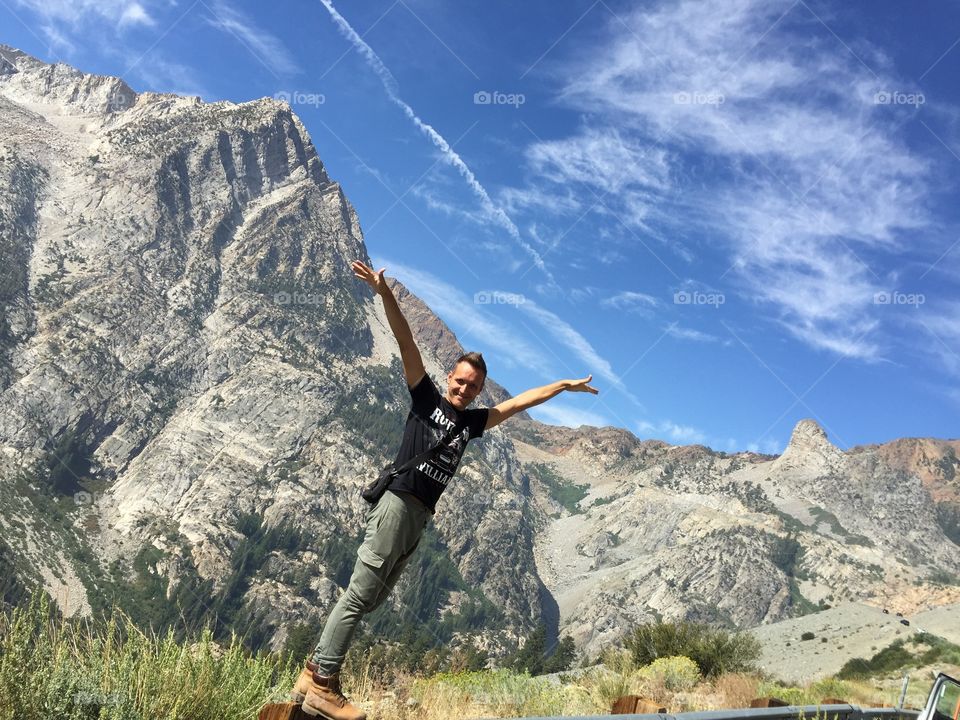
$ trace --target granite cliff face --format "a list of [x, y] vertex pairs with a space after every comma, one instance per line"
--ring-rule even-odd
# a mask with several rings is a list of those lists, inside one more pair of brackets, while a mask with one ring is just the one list
[[[203, 612], [211, 597], [231, 583], [257, 528], [294, 528], [302, 543], [272, 547], [238, 587], [242, 605], [272, 647], [282, 644], [292, 622], [319, 622], [339, 591], [336, 549], [361, 530], [365, 508], [356, 492], [394, 450], [408, 403], [394, 342], [381, 308], [349, 271], [350, 259], [368, 259], [356, 213], [325, 169], [303, 125], [286, 104], [267, 99], [238, 104], [131, 91], [122, 81], [45, 63], [0, 45], [0, 482], [0, 561], [11, 563], [24, 580], [42, 583], [69, 614], [90, 612], [109, 583], [158, 578], [170, 599], [183, 587], [206, 589], [179, 598]], [[817, 603], [911, 591], [918, 606], [945, 600], [951, 591], [927, 584], [931, 575], [959, 574], [956, 441], [910, 440], [840, 452], [811, 420], [800, 422], [783, 456], [725, 455], [700, 446], [678, 447], [613, 428], [554, 428], [520, 416], [471, 447], [456, 483], [444, 494], [435, 521], [436, 535], [460, 578], [503, 614], [497, 630], [475, 626], [473, 640], [497, 652], [544, 617], [592, 655], [638, 622], [656, 617], [699, 619], [745, 626], [780, 619]], [[422, 302], [398, 284], [394, 287], [434, 378], [440, 381], [461, 349], [453, 333]], [[586, 496], [572, 511], [555, 501], [557, 483], [586, 484]], [[507, 395], [492, 379], [479, 403], [494, 404]], [[456, 615], [465, 593], [450, 592], [442, 612]]]
[[[161, 551], [152, 569], [175, 584], [190, 571], [220, 587], [232, 570], [230, 558], [244, 539], [237, 518], [253, 514], [270, 526], [293, 526], [307, 539], [307, 550], [265, 564], [246, 592], [246, 602], [262, 608], [279, 644], [290, 620], [319, 619], [338, 591], [321, 559], [326, 545], [359, 533], [365, 510], [356, 490], [382, 466], [396, 439], [371, 432], [369, 415], [392, 416], [397, 434], [409, 400], [395, 364], [396, 347], [378, 303], [349, 270], [350, 259], [367, 257], [356, 215], [337, 184], [330, 180], [301, 122], [284, 103], [266, 99], [238, 105], [132, 91], [117, 79], [91, 76], [5, 48], [0, 53], [8, 70], [0, 78], [0, 120], [6, 130], [0, 146], [3, 339], [1, 434], [3, 453], [4, 526], [11, 552], [72, 611], [87, 611], [97, 582], [55, 547], [63, 544], [23, 494], [53, 478], [58, 496], [81, 498], [74, 522], [95, 529], [76, 540], [84, 556], [129, 570], [145, 545]], [[471, 498], [460, 511], [440, 513], [436, 525], [463, 575], [509, 615], [511, 627], [524, 628], [539, 614], [540, 584], [533, 569], [531, 545], [515, 544], [527, 503], [510, 443], [493, 432], [446, 501]], [[426, 362], [436, 378], [444, 375], [453, 336], [443, 327], [441, 351], [427, 352]], [[309, 589], [297, 593], [282, 578], [305, 573], [313, 576]], [[65, 455], [82, 459], [76, 467], [57, 463]], [[99, 489], [95, 497], [80, 481], [89, 477]]]
[[[911, 612], [960, 599], [956, 581], [960, 565], [960, 548], [944, 515], [945, 501], [929, 490], [958, 466], [953, 441], [899, 441], [885, 445], [840, 451], [812, 419], [799, 422], [781, 457], [719, 453], [701, 446], [673, 446], [657, 441], [642, 441], [615, 429], [555, 429], [527, 432], [517, 442], [521, 459], [528, 469], [546, 466], [571, 482], [583, 484], [587, 494], [572, 514], [547, 501], [543, 511], [553, 516], [536, 539], [540, 574], [559, 603], [562, 632], [572, 634], [580, 646], [594, 653], [632, 624], [659, 618], [689, 618], [747, 627], [777, 620], [823, 605], [855, 599]], [[920, 443], [928, 453], [904, 453], [902, 444]], [[952, 584], [929, 583], [929, 577], [952, 577]], [[923, 478], [931, 466], [938, 481]]]

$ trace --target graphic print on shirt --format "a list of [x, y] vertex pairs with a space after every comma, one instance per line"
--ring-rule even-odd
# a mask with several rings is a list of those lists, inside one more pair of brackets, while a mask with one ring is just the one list
[[[425, 461], [416, 468], [445, 487], [451, 480], [458, 466], [470, 436], [468, 427], [464, 427], [460, 434], [450, 440], [438, 450], [433, 458]], [[455, 423], [445, 416], [440, 407], [436, 407], [430, 416], [430, 420], [438, 424], [439, 428], [428, 424], [431, 445], [437, 445]]]

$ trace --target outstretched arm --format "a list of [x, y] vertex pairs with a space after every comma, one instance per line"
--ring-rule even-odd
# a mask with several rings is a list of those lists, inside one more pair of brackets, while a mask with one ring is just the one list
[[562, 380], [543, 386], [528, 390], [489, 409], [488, 417], [485, 429], [490, 429], [517, 413], [544, 402], [554, 397], [564, 391], [573, 392], [588, 392], [596, 395], [599, 391], [588, 384], [592, 379], [592, 374], [579, 380]]
[[409, 326], [399, 307], [396, 299], [384, 278], [385, 267], [376, 272], [361, 261], [353, 261], [352, 266], [355, 276], [367, 283], [382, 300], [388, 321], [399, 346], [405, 377], [408, 387], [413, 388], [421, 381], [425, 374], [425, 370], [421, 356]]

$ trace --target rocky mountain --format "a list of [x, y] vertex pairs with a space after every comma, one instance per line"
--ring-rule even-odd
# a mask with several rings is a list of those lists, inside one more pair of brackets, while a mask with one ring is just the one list
[[528, 469], [541, 468], [582, 487], [584, 496], [572, 513], [554, 508], [555, 519], [536, 537], [539, 572], [559, 603], [562, 631], [572, 634], [580, 646], [595, 651], [618, 636], [624, 627], [659, 618], [687, 618], [750, 627], [843, 601], [858, 600], [911, 612], [959, 600], [960, 548], [950, 536], [954, 530], [922, 469], [932, 465], [951, 478], [959, 466], [954, 442], [920, 441], [933, 455], [906, 456], [895, 447], [911, 440], [841, 452], [813, 420], [804, 420], [797, 424], [787, 449], [780, 457], [720, 453], [701, 446], [673, 446], [657, 441], [640, 441], [624, 431], [607, 428], [599, 431], [554, 429], [529, 433], [517, 443], [520, 459]]
[[[396, 348], [381, 309], [348, 269], [350, 258], [367, 258], [355, 212], [326, 171], [301, 123], [285, 103], [267, 99], [238, 105], [132, 91], [118, 79], [91, 76], [5, 48], [0, 53], [10, 70], [0, 77], [0, 114], [5, 131], [0, 152], [3, 271], [2, 459], [5, 542], [20, 571], [50, 588], [68, 612], [88, 612], [104, 582], [87, 567], [129, 575], [138, 567], [169, 582], [167, 594], [188, 577], [211, 585], [190, 600], [201, 604], [235, 575], [231, 559], [248, 538], [239, 520], [252, 514], [268, 527], [293, 526], [304, 539], [301, 551], [276, 555], [246, 579], [243, 604], [260, 610], [274, 645], [293, 619], [318, 622], [337, 593], [328, 545], [361, 532], [365, 508], [356, 491], [394, 448], [409, 399], [396, 365]], [[446, 503], [457, 510], [438, 515], [436, 529], [457, 559], [458, 572], [508, 615], [508, 626], [523, 628], [539, 615], [541, 587], [533, 567], [531, 544], [519, 543], [527, 501], [509, 441], [492, 432]], [[62, 510], [52, 524], [48, 496], [60, 507], [74, 497], [97, 501]], [[443, 375], [448, 354], [428, 353], [427, 364], [436, 377]]]
[[[90, 75], [0, 46], [0, 414], [0, 567], [10, 567], [22, 586], [43, 585], [67, 613], [88, 613], [125, 599], [145, 617], [227, 618], [262, 644], [280, 648], [295, 623], [319, 625], [349, 570], [366, 510], [356, 491], [394, 452], [408, 403], [395, 344], [380, 306], [348, 270], [350, 259], [368, 259], [357, 214], [325, 168], [303, 125], [287, 104], [267, 98], [240, 104], [133, 91], [119, 79]], [[471, 446], [457, 481], [443, 496], [418, 571], [408, 572], [395, 596], [416, 598], [416, 610], [399, 613], [401, 624], [430, 627], [438, 642], [472, 642], [502, 653], [543, 618], [552, 633], [570, 633], [588, 655], [617, 640], [634, 623], [655, 618], [689, 618], [745, 626], [777, 620], [844, 598], [872, 601], [901, 593], [919, 608], [957, 599], [957, 441], [906, 441], [840, 452], [811, 420], [800, 422], [783, 456], [729, 455], [698, 446], [677, 447], [612, 428], [556, 428], [519, 416]], [[418, 299], [399, 284], [394, 287], [433, 376], [440, 381], [461, 349], [455, 335]], [[479, 403], [498, 403], [507, 393], [491, 379]]]

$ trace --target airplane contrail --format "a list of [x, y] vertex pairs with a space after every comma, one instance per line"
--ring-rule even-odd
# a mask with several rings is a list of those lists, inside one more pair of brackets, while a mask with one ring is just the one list
[[376, 53], [359, 35], [333, 5], [332, 0], [320, 0], [344, 37], [359, 51], [381, 81], [390, 100], [404, 111], [406, 115], [431, 141], [441, 152], [443, 158], [457, 170], [480, 200], [486, 214], [509, 233], [512, 238], [531, 255], [535, 265], [553, 282], [552, 277], [538, 252], [521, 238], [518, 228], [502, 209], [493, 202], [487, 192], [467, 165], [443, 137], [430, 125], [421, 120], [409, 104], [400, 97], [398, 82]]

